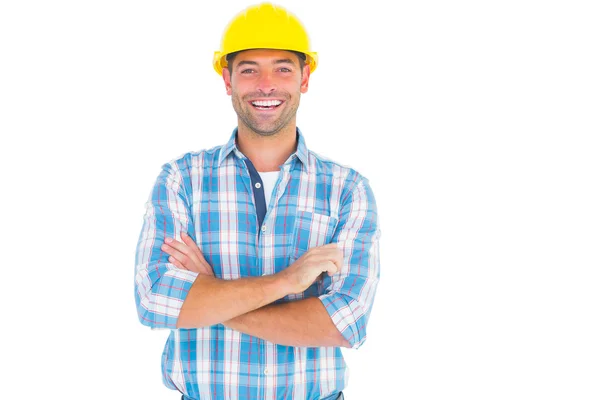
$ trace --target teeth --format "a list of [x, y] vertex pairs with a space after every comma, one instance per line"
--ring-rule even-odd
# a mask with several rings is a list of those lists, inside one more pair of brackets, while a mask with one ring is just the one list
[[255, 106], [266, 107], [277, 106], [281, 104], [283, 102], [276, 100], [269, 100], [267, 101], [254, 101], [251, 103]]

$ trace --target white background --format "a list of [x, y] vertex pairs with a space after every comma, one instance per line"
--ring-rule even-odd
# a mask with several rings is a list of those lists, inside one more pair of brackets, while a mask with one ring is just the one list
[[[342, 2], [282, 0], [305, 24], [321, 59], [297, 117], [310, 149], [356, 169], [370, 179], [378, 204], [383, 235], [381, 241], [381, 281], [369, 328], [369, 338], [361, 350], [345, 352], [351, 371], [347, 399], [530, 399], [600, 399], [600, 187], [600, 117], [600, 16], [592, 1], [486, 1]], [[249, 2], [151, 1], [12, 1], [0, 5], [0, 135], [2, 234], [0, 398], [123, 399], [177, 399], [177, 394], [162, 386], [159, 361], [167, 332], [152, 331], [138, 323], [133, 296], [134, 253], [147, 197], [162, 164], [186, 152], [224, 144], [237, 122], [229, 98], [211, 62], [225, 24]]]

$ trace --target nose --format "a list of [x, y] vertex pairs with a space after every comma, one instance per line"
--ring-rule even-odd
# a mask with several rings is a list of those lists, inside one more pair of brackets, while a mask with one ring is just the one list
[[264, 72], [265, 73], [261, 73], [258, 80], [258, 84], [257, 88], [258, 90], [266, 95], [268, 95], [276, 90], [277, 87], [272, 75], [270, 73]]

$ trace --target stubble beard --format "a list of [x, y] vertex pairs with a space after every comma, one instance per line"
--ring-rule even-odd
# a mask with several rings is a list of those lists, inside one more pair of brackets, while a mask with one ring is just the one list
[[[261, 136], [273, 136], [287, 126], [296, 114], [299, 104], [299, 96], [295, 102], [291, 103], [291, 96], [287, 93], [274, 93], [270, 96], [261, 96], [254, 93], [249, 94], [241, 98], [234, 90], [232, 93], [232, 101], [233, 107], [240, 120], [252, 131]], [[260, 111], [254, 110], [248, 100], [257, 98], [268, 99], [272, 97], [282, 98], [286, 100], [282, 106], [286, 107], [280, 115], [275, 120], [267, 121], [262, 120], [256, 116]]]

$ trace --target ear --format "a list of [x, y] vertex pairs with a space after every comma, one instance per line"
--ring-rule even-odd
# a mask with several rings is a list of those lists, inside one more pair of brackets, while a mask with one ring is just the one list
[[226, 91], [228, 95], [232, 95], [231, 78], [231, 76], [228, 68], [223, 68], [222, 72], [222, 76], [225, 84]]
[[300, 92], [304, 94], [308, 91], [308, 86], [310, 74], [310, 66], [308, 65], [304, 65], [303, 67], [303, 71], [301, 83]]

